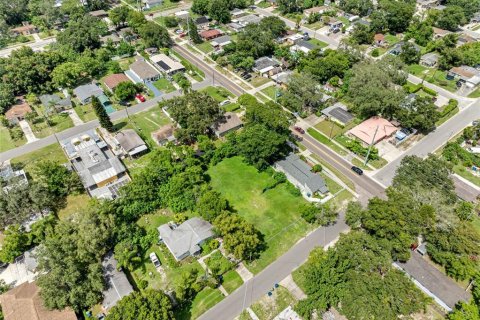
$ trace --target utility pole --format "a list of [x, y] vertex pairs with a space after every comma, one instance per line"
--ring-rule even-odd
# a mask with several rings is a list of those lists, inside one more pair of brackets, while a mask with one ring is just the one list
[[366, 166], [368, 161], [369, 156], [372, 148], [374, 144], [375, 138], [379, 128], [379, 126], [377, 125], [374, 135], [372, 139], [372, 141], [369, 147], [367, 154], [365, 158], [364, 166]]
[[187, 19], [187, 30], [189, 41], [190, 46], [192, 43], [191, 35], [190, 30], [190, 17], [188, 14]]
[[331, 127], [329, 135], [329, 140], [333, 139], [332, 138], [332, 135], [334, 126], [334, 122], [331, 120], [330, 120], [332, 124]]

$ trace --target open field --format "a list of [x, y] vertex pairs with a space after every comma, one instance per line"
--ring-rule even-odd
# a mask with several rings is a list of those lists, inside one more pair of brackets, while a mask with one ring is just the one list
[[235, 157], [224, 160], [215, 166], [209, 169], [212, 187], [223, 195], [234, 209], [249, 222], [255, 225], [264, 235], [267, 248], [258, 259], [246, 265], [254, 273], [258, 273], [287, 250], [312, 228], [300, 217], [299, 210], [307, 202], [300, 196], [295, 196], [290, 193], [286, 184], [282, 184], [273, 189], [263, 192], [264, 187], [271, 181], [272, 177], [266, 172], [258, 172], [254, 167], [244, 163], [241, 157]]
[[26, 142], [25, 136], [20, 139], [18, 140], [13, 140], [10, 135], [9, 131], [6, 127], [0, 126], [0, 152], [3, 152], [20, 146], [25, 144]]
[[63, 151], [59, 145], [55, 143], [38, 150], [28, 153], [16, 158], [11, 159], [11, 164], [18, 165], [25, 168], [23, 169], [32, 176], [32, 170], [38, 162], [45, 160], [52, 160], [56, 161], [60, 163], [64, 163], [68, 161]]
[[251, 308], [260, 320], [270, 320], [272, 319], [289, 306], [293, 306], [297, 301], [293, 295], [285, 288], [281, 286], [272, 291], [272, 296], [268, 296], [266, 295], [253, 304]]

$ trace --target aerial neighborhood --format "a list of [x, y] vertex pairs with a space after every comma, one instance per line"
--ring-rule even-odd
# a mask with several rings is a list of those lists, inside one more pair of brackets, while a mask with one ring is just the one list
[[14, 0], [0, 4], [0, 319], [11, 320], [186, 320], [415, 319], [480, 320], [480, 0]]

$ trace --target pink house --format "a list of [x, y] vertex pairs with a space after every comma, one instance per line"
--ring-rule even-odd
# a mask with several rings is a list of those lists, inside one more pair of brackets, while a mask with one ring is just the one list
[[375, 144], [384, 139], [391, 136], [397, 131], [397, 127], [387, 120], [381, 117], [373, 117], [367, 120], [348, 131], [348, 134], [357, 138], [364, 143], [368, 145], [372, 143]]

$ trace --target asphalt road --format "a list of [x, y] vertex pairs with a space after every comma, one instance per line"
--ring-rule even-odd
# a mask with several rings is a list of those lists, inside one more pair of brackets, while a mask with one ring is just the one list
[[241, 96], [246, 91], [241, 87], [207, 64], [200, 58], [186, 49], [176, 44], [173, 46], [173, 50], [188, 60], [197, 67], [204, 72], [207, 77], [211, 78], [214, 84], [217, 85], [219, 84], [224, 87], [237, 96]]
[[264, 295], [274, 287], [275, 283], [278, 283], [306, 261], [310, 252], [315, 248], [320, 246], [323, 247], [337, 239], [340, 233], [348, 232], [349, 228], [343, 221], [345, 217], [341, 216], [338, 222], [332, 226], [319, 228], [300, 240], [297, 244], [253, 278], [246, 282], [235, 291], [198, 318], [200, 320], [226, 320], [233, 319], [237, 316], [247, 307], [248, 307]]
[[316, 154], [321, 158], [328, 162], [355, 184], [355, 190], [360, 196], [360, 200], [365, 201], [372, 197], [385, 197], [384, 187], [379, 184], [374, 180], [365, 175], [360, 176], [351, 170], [352, 165], [346, 160], [319, 142], [314, 138], [307, 134], [304, 134], [302, 143], [312, 152]]
[[446, 143], [454, 136], [470, 124], [473, 120], [480, 119], [480, 99], [478, 99], [468, 107], [462, 109], [459, 113], [440, 126], [433, 132], [429, 134], [409, 149], [401, 156], [388, 164], [377, 172], [373, 177], [376, 180], [380, 183], [385, 186], [391, 185], [395, 173], [403, 158], [408, 155], [415, 155], [421, 157], [426, 157], [430, 153], [432, 153], [441, 147]]
[[13, 51], [19, 49], [24, 46], [27, 46], [33, 49], [33, 51], [41, 51], [45, 48], [44, 47], [56, 41], [55, 37], [51, 37], [53, 38], [44, 39], [36, 42], [22, 44], [10, 47], [0, 50], [0, 57], [8, 57], [11, 53]]
[[[300, 26], [300, 31], [305, 32], [307, 32], [310, 36], [311, 37], [326, 43], [332, 48], [337, 48], [339, 44], [339, 41], [318, 32], [312, 29], [307, 28], [303, 26]], [[285, 22], [288, 27], [292, 29], [295, 29], [296, 25], [295, 23], [288, 19], [287, 19], [268, 10], [257, 7], [255, 10], [256, 12], [265, 16], [276, 16]]]
[[[54, 135], [49, 136], [13, 149], [0, 153], [0, 163], [7, 160], [11, 159], [42, 148], [54, 143], [56, 143], [56, 139]], [[181, 91], [178, 90], [173, 92], [151, 99], [128, 108], [128, 114], [132, 115], [140, 112], [145, 111], [157, 106], [159, 101], [182, 95]], [[73, 127], [61, 132], [57, 133], [56, 136], [59, 140], [62, 140], [78, 134], [87, 130], [93, 129], [99, 126], [98, 120], [92, 120], [92, 121]], [[111, 121], [115, 121], [127, 118], [127, 113], [124, 109], [110, 114]], [[203, 81], [192, 85], [193, 90], [199, 90], [212, 84], [212, 80], [208, 78]]]

